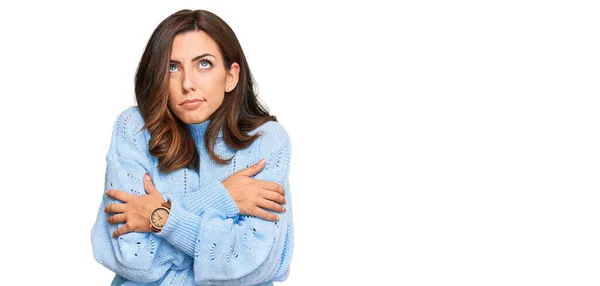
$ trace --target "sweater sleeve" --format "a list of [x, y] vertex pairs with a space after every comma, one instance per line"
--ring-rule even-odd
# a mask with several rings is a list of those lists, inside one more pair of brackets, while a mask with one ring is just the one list
[[[251, 216], [240, 215], [230, 216], [221, 209], [213, 208], [198, 209], [191, 207], [185, 197], [171, 199], [172, 203], [171, 213], [163, 230], [158, 235], [193, 258], [195, 279], [196, 284], [204, 285], [217, 282], [223, 285], [252, 285], [274, 280], [283, 272], [287, 273], [287, 269], [281, 270], [282, 261], [289, 259], [284, 252], [286, 245], [286, 236], [291, 235], [288, 231], [292, 213], [288, 178], [290, 159], [290, 142], [286, 132], [277, 124], [269, 124], [259, 141], [261, 155], [268, 160], [263, 170], [254, 178], [279, 183], [285, 188], [286, 212], [278, 214], [281, 220], [274, 222]], [[223, 188], [219, 182], [214, 184], [214, 188]]]
[[[117, 274], [129, 280], [140, 282], [147, 282], [158, 281], [170, 268], [179, 269], [189, 267], [192, 262], [192, 258], [162, 240], [153, 233], [139, 233], [133, 232], [125, 234], [117, 238], [112, 238], [112, 233], [124, 224], [110, 224], [105, 220], [109, 217], [103, 210], [107, 205], [120, 202], [109, 197], [104, 194], [102, 203], [99, 208], [96, 222], [91, 232], [94, 257], [97, 261]], [[124, 191], [136, 195], [145, 195], [142, 178], [146, 172], [150, 172], [151, 164], [146, 150], [147, 146], [144, 133], [139, 131], [143, 125], [143, 121], [137, 109], [130, 108], [121, 113], [116, 121], [113, 130], [111, 145], [106, 159], [107, 163], [105, 181], [105, 191], [112, 189]]]

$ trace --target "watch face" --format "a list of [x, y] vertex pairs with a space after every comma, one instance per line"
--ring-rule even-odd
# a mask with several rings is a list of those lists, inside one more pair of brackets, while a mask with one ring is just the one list
[[154, 210], [151, 215], [151, 221], [154, 226], [158, 228], [162, 228], [165, 224], [168, 216], [169, 214], [168, 210], [164, 208], [159, 208], [155, 210]]

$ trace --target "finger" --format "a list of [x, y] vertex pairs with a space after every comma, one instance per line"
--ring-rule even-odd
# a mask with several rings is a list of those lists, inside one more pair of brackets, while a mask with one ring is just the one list
[[108, 190], [106, 193], [108, 196], [114, 199], [116, 199], [123, 202], [128, 202], [131, 197], [133, 197], [133, 195], [119, 190]]
[[279, 217], [277, 215], [270, 213], [263, 209], [259, 208], [255, 208], [255, 209], [251, 215], [271, 221], [275, 221], [279, 220]]
[[160, 193], [154, 186], [150, 176], [148, 173], [146, 173], [143, 180], [144, 188], [145, 189], [147, 194], [151, 194]]
[[131, 231], [127, 224], [124, 225], [116, 230], [117, 231], [113, 232], [113, 237], [116, 238]]
[[276, 192], [282, 195], [286, 195], [282, 186], [276, 183], [267, 181], [261, 181], [261, 186], [265, 189], [271, 190]]
[[126, 222], [126, 215], [124, 214], [116, 214], [107, 218], [107, 222], [111, 223], [112, 224], [121, 223]]
[[258, 163], [251, 166], [245, 169], [238, 171], [237, 174], [250, 177], [255, 175], [261, 170], [262, 170], [265, 164], [266, 161], [267, 160], [263, 159], [258, 162]]
[[262, 194], [263, 198], [268, 200], [276, 202], [280, 204], [285, 204], [286, 202], [285, 197], [278, 193], [270, 190], [263, 190]]
[[285, 212], [285, 208], [281, 205], [273, 201], [267, 200], [262, 200], [259, 202], [259, 206], [265, 209], [281, 213], [284, 212]]
[[126, 205], [124, 204], [110, 204], [104, 209], [105, 213], [123, 213], [126, 209]]

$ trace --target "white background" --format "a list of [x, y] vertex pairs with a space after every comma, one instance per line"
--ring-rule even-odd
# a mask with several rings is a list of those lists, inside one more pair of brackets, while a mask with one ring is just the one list
[[1, 257], [4, 265], [1, 278], [16, 285], [109, 285], [113, 274], [93, 260], [90, 235], [104, 186], [105, 158], [114, 121], [120, 112], [134, 103], [133, 79], [140, 57], [153, 29], [171, 13], [184, 8], [212, 10], [236, 31], [259, 86], [259, 95], [290, 134], [293, 146], [291, 176], [296, 243], [290, 276], [285, 285], [600, 285], [600, 249], [599, 212], [600, 124], [600, 8], [592, 1], [487, 1], [413, 1], [393, 5], [375, 1], [328, 3], [297, 1], [291, 4], [266, 0], [259, 3], [190, 1], [173, 4], [145, 1], [74, 3], [20, 1], [18, 5], [4, 1], [0, 8], [1, 178]]

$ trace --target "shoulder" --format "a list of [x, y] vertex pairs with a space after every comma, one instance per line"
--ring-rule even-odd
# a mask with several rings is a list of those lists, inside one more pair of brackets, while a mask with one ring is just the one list
[[112, 152], [120, 155], [127, 150], [133, 150], [146, 151], [147, 149], [149, 138], [148, 130], [142, 130], [144, 122], [137, 106], [133, 106], [127, 108], [120, 113], [115, 120], [112, 133], [111, 148]]
[[113, 135], [129, 137], [133, 137], [138, 135], [138, 133], [142, 133], [141, 130], [144, 125], [144, 121], [139, 110], [137, 106], [131, 106], [122, 111], [117, 117], [114, 122], [113, 131]]
[[130, 106], [121, 112], [118, 116], [115, 121], [115, 126], [114, 124], [115, 129], [120, 128], [124, 130], [127, 129], [131, 129], [135, 127], [134, 125], [141, 125], [140, 128], [144, 125], [144, 122], [138, 107], [136, 106]]
[[283, 143], [289, 144], [290, 139], [288, 133], [280, 123], [275, 121], [268, 121], [260, 126], [252, 132], [261, 134], [261, 138], [263, 142], [266, 141], [282, 142]]
[[262, 153], [265, 154], [272, 152], [277, 149], [285, 148], [289, 149], [291, 144], [289, 135], [282, 125], [278, 122], [274, 121], [268, 121], [252, 132], [261, 134], [258, 140], [259, 147]]

